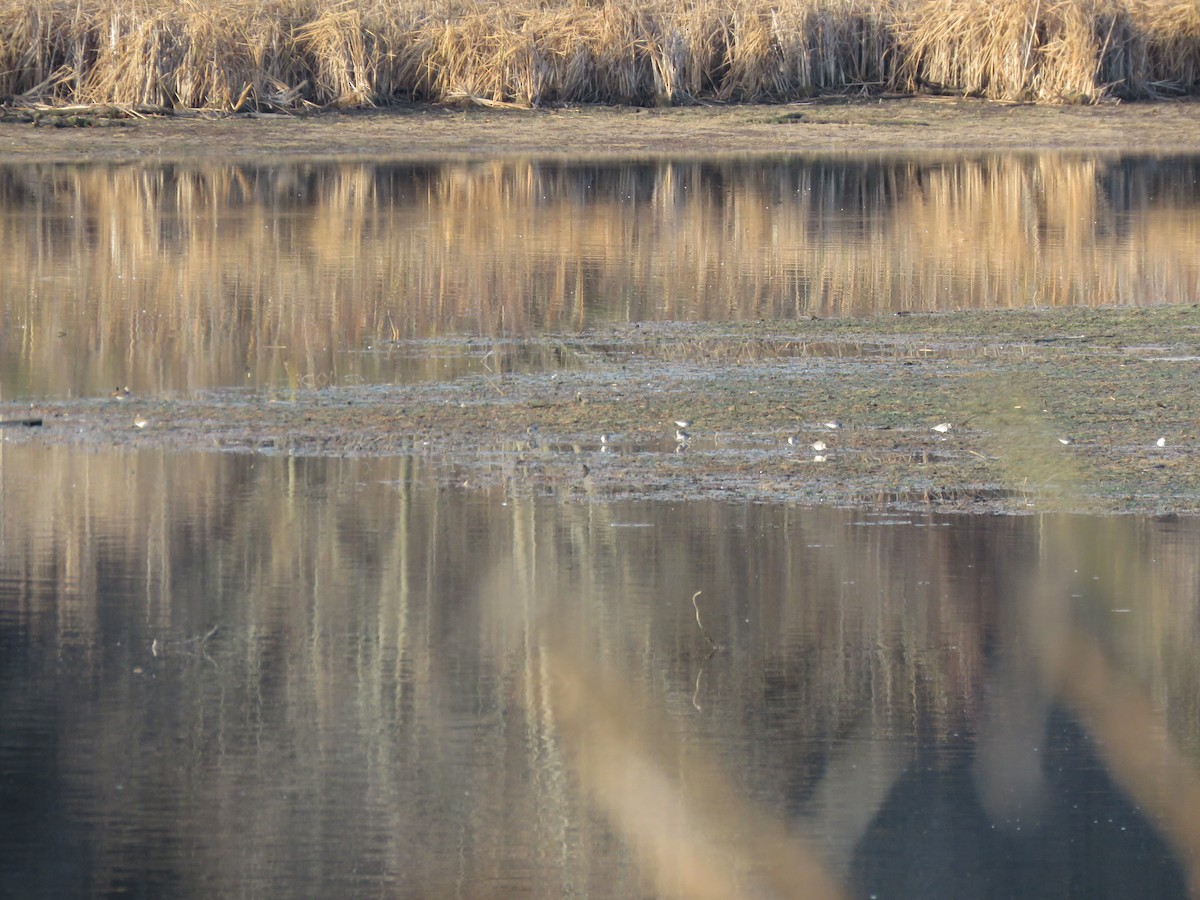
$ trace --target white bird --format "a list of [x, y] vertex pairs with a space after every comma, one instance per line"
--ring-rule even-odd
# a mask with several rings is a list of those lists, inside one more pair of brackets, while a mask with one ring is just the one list
[[811, 447], [815, 452], [820, 453], [827, 449], [827, 444], [821, 440], [817, 440], [811, 444]]
[[832, 430], [837, 430], [843, 427], [842, 423], [838, 420], [834, 419], [822, 423], [825, 428]]
[[1156, 447], [1162, 448], [1166, 446], [1166, 437], [1160, 437], [1156, 442]]
[[827, 457], [823, 455], [818, 454], [813, 456], [813, 461], [818, 463], [822, 463], [827, 461]]
[[692, 425], [692, 420], [688, 419], [676, 419], [674, 422], [678, 429], [685, 430]]
[[786, 440], [787, 444], [790, 446], [799, 446], [801, 439], [798, 435], [789, 435]]
[[1074, 439], [1069, 437], [1061, 437], [1057, 439], [1061, 444], [1066, 445], [1071, 445], [1074, 443]]
[[676, 430], [675, 439], [678, 444], [686, 444], [691, 438], [691, 434], [682, 428]]
[[943, 422], [932, 427], [933, 431], [943, 434], [945, 434], [952, 430], [953, 426], [950, 422]]
[[149, 424], [147, 419], [139, 417], [135, 419], [133, 423], [136, 428], [140, 429], [144, 429]]

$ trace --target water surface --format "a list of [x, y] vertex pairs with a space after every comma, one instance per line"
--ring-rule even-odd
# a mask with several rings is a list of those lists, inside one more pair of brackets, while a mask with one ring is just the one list
[[1194, 797], [1199, 739], [1196, 603], [1200, 593], [1200, 525], [1173, 520], [944, 517], [710, 502], [585, 504], [520, 485], [464, 490], [435, 459], [333, 460], [0, 446], [0, 793], [0, 893], [24, 896], [132, 893], [144, 896], [635, 896], [686, 889], [688, 873], [713, 867], [716, 893], [798, 894], [812, 885], [798, 859], [815, 859], [827, 878], [859, 896], [1183, 896], [1183, 866], [1195, 858]]
[[[449, 436], [397, 444], [395, 457], [371, 460], [258, 454], [273, 442], [243, 442], [241, 455], [57, 444], [73, 421], [0, 443], [0, 896], [836, 896], [1181, 896], [1200, 856], [1199, 523], [1175, 518], [978, 517], [709, 501], [605, 502], [516, 461], [535, 441], [499, 442], [492, 479], [466, 477]], [[537, 373], [589, 366], [563, 337], [612, 323], [868, 316], [939, 310], [1196, 303], [1200, 296], [1200, 213], [1196, 159], [1106, 159], [1044, 154], [946, 160], [564, 163], [0, 167], [0, 401], [98, 397], [125, 411], [215, 388], [252, 388], [214, 395], [254, 423], [257, 406], [311, 386], [353, 426], [346, 386], [443, 381], [448, 399], [468, 374]], [[578, 470], [601, 446], [557, 446], [548, 433], [542, 453]]]
[[[780, 160], [582, 164], [524, 160], [436, 164], [0, 166], [0, 400], [95, 395], [128, 385], [135, 393], [186, 392], [217, 386], [295, 387], [453, 377], [485, 360], [504, 371], [541, 370], [558, 362], [551, 345], [511, 350], [511, 343], [618, 322], [865, 316], [937, 310], [1194, 303], [1200, 300], [1200, 163], [1194, 158], [1100, 158], [1058, 153], [927, 160]], [[463, 337], [463, 346], [429, 348], [428, 338]]]

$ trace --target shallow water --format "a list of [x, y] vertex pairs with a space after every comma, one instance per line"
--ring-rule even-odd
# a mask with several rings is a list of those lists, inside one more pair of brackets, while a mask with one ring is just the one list
[[[586, 164], [509, 160], [484, 163], [147, 166], [0, 166], [0, 400], [95, 396], [126, 386], [141, 395], [229, 386], [288, 388], [449, 378], [470, 371], [541, 371], [566, 364], [560, 347], [522, 343], [532, 336], [573, 334], [605, 323], [861, 316], [936, 310], [1193, 303], [1200, 299], [1200, 162], [1193, 158], [1098, 158], [1057, 153], [926, 160], [803, 160]], [[427, 338], [462, 336], [462, 345], [429, 347]]]
[[590, 504], [514, 485], [464, 490], [435, 459], [334, 460], [0, 446], [0, 895], [563, 896], [707, 895], [688, 878], [704, 873], [710, 896], [811, 894], [813, 884], [841, 884], [855, 896], [1183, 896], [1183, 868], [1197, 856], [1198, 636], [1200, 525], [1188, 520], [946, 517], [724, 503]]

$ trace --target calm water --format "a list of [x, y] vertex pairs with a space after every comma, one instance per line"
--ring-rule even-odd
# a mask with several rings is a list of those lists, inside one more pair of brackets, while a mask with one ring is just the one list
[[[353, 896], [644, 895], [676, 888], [682, 866], [716, 866], [743, 892], [763, 881], [790, 897], [806, 883], [792, 856], [810, 853], [855, 894], [886, 896], [1170, 896], [1182, 893], [1179, 860], [1197, 846], [1189, 807], [1200, 746], [1200, 670], [1196, 602], [1200, 585], [1200, 522], [941, 517], [725, 504], [587, 504], [517, 491], [463, 491], [440, 478], [436, 461], [340, 461], [90, 452], [8, 446], [0, 457], [0, 700], [0, 895], [27, 896], [96, 894]], [[653, 772], [654, 791], [620, 773]]]
[[[1180, 897], [1200, 858], [1200, 522], [1186, 520], [954, 517], [711, 502], [599, 503], [520, 481], [467, 490], [450, 461], [425, 454], [376, 461], [77, 449], [0, 442], [0, 896], [562, 897], [570, 896]], [[934, 162], [650, 164], [606, 167], [522, 162], [434, 166], [0, 168], [0, 400], [95, 395], [126, 383], [141, 396], [233, 385], [340, 384], [450, 378], [478, 365], [481, 346], [525, 346], [507, 361], [536, 371], [556, 364], [525, 339], [619, 320], [726, 319], [1062, 304], [1191, 303], [1200, 300], [1200, 161], [1029, 156]]]
[[[901, 311], [1034, 306], [1193, 303], [1200, 301], [1200, 159], [1106, 159], [1047, 154], [933, 161], [651, 163], [596, 165], [519, 161], [434, 165], [0, 167], [0, 400], [106, 393], [122, 384], [141, 394], [222, 386], [319, 385], [451, 377], [478, 365], [478, 347], [429, 353], [423, 338], [463, 334], [497, 345], [550, 331], [569, 334], [606, 322], [874, 315]], [[514, 369], [544, 367], [546, 359], [509, 354], [504, 363]]]

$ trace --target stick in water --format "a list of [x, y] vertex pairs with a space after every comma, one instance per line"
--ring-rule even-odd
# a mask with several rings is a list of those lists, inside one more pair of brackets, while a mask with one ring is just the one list
[[691, 600], [694, 607], [697, 624], [702, 634], [706, 640], [714, 650], [719, 649], [719, 647], [708, 635], [704, 629], [701, 620], [697, 599], [703, 591], [696, 591]]

